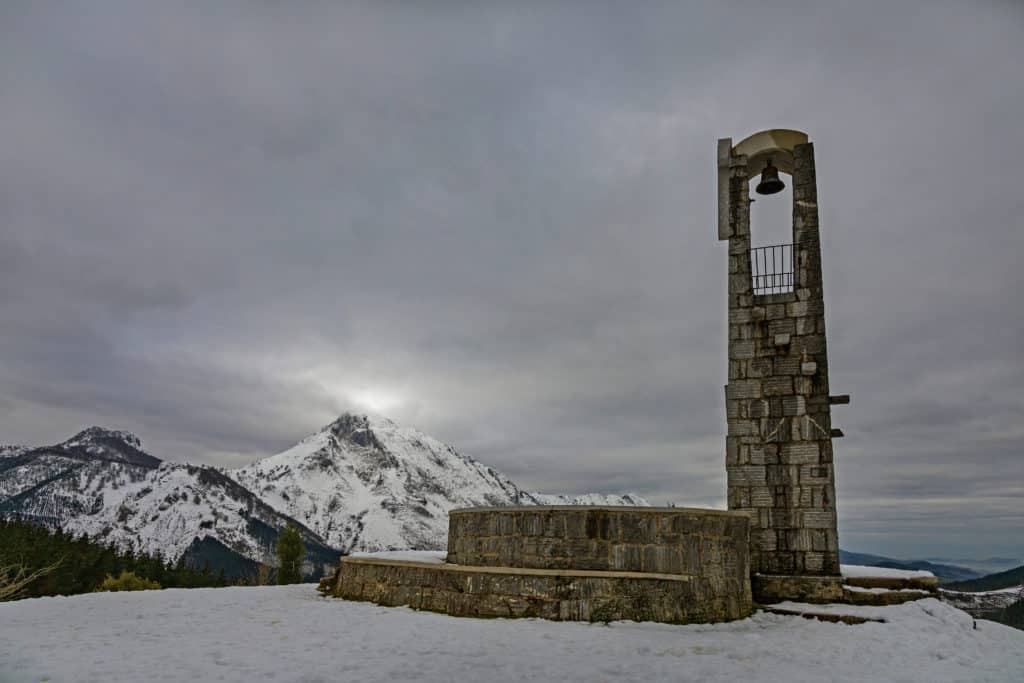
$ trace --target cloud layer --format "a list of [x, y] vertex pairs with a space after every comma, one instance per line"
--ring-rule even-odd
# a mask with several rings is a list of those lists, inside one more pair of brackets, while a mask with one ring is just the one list
[[[843, 547], [896, 554], [1024, 553], [1024, 505], [1021, 226], [1024, 203], [1015, 166], [1024, 155], [1018, 65], [1024, 62], [1024, 11], [1015, 3], [921, 2], [741, 9], [726, 3], [644, 3], [642, 10], [599, 3], [310, 3], [300, 5], [90, 3], [73, 7], [29, 3], [0, 9], [0, 441], [53, 443], [92, 423], [135, 431], [159, 457], [234, 466], [286, 447], [348, 408], [372, 408], [430, 432], [530, 487], [554, 491], [635, 491], [656, 500], [724, 505], [725, 249], [716, 239], [715, 140], [776, 126], [807, 130], [817, 146], [832, 387], [854, 398], [833, 417], [849, 436], [836, 444]], [[783, 202], [755, 204], [755, 242], [784, 240], [789, 215]]]

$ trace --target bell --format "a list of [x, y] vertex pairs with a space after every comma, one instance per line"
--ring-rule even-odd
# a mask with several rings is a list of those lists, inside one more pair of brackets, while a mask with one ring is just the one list
[[778, 169], [771, 164], [771, 159], [769, 159], [761, 175], [761, 179], [755, 190], [758, 194], [769, 195], [777, 193], [784, 189], [785, 185], [779, 178]]

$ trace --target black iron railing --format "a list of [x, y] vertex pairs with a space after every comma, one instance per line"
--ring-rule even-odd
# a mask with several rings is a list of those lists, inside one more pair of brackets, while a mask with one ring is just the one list
[[793, 254], [793, 244], [784, 244], [751, 248], [751, 270], [753, 285], [753, 292], [756, 295], [775, 294], [793, 292], [795, 284]]

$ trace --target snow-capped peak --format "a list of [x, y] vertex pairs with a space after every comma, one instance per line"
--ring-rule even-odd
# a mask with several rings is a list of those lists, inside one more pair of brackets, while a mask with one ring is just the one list
[[17, 516], [148, 552], [161, 551], [165, 557], [221, 557], [227, 551], [249, 561], [273, 561], [272, 545], [280, 528], [294, 520], [300, 524], [311, 562], [334, 562], [337, 552], [444, 548], [450, 508], [486, 505], [544, 504], [647, 505], [639, 497], [587, 494], [580, 496], [540, 495], [523, 491], [507, 477], [414, 428], [401, 426], [381, 415], [346, 413], [288, 450], [233, 471], [162, 461], [142, 451], [140, 439], [129, 433], [92, 426], [59, 445], [29, 449], [0, 447], [0, 517]]
[[93, 426], [81, 431], [70, 439], [56, 446], [60, 450], [91, 456], [107, 460], [118, 461], [146, 467], [157, 467], [161, 461], [143, 451], [140, 439], [128, 431], [112, 430], [97, 426]]
[[536, 496], [524, 491], [501, 473], [457, 452], [454, 448], [413, 428], [400, 426], [386, 417], [363, 413], [347, 413], [290, 449], [228, 473], [282, 513], [302, 521], [331, 544], [345, 550], [372, 551], [408, 548], [425, 549], [444, 548], [447, 535], [447, 512], [452, 508], [482, 505], [555, 504], [598, 501], [602, 504], [647, 504], [642, 498], [588, 495], [573, 499], [560, 496]]

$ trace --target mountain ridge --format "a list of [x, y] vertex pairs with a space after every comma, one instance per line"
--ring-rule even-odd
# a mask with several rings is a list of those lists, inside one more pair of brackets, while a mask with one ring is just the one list
[[585, 501], [599, 498], [604, 503], [647, 505], [640, 496], [555, 496], [527, 493], [495, 469], [478, 462], [433, 437], [378, 416], [347, 413], [286, 451], [234, 469], [164, 461], [144, 451], [140, 439], [130, 432], [90, 426], [55, 446], [0, 448], [0, 517], [18, 517], [129, 549], [161, 554], [166, 558], [251, 570], [258, 563], [274, 564], [277, 533], [288, 523], [299, 527], [307, 546], [306, 571], [311, 577], [346, 551], [410, 548], [443, 549], [447, 536], [447, 510], [457, 506]]
[[[300, 519], [344, 552], [404, 549], [443, 549], [447, 542], [447, 511], [452, 508], [485, 505], [571, 504], [575, 500], [591, 499], [596, 495], [568, 496], [534, 494], [524, 490], [495, 469], [462, 454], [450, 446], [414, 428], [401, 426], [380, 415], [347, 413], [288, 450], [227, 472], [279, 510]], [[602, 503], [648, 505], [642, 497], [628, 494], [624, 496], [600, 496]]]

